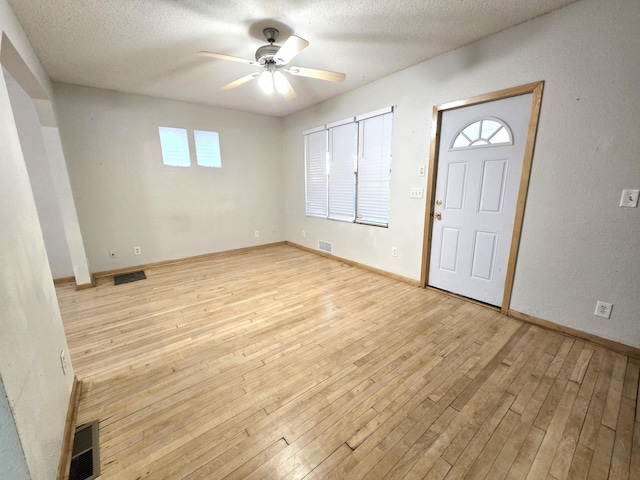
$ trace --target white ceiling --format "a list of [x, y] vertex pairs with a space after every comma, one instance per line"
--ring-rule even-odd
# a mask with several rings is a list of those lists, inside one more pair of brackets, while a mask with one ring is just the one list
[[[571, 3], [575, 0], [231, 0], [8, 0], [49, 75], [55, 81], [154, 96], [277, 116], [286, 115], [530, 19]], [[292, 33], [304, 38], [311, 44], [292, 61], [291, 65], [344, 72], [348, 76], [344, 83], [338, 84], [307, 78], [288, 76], [299, 97], [293, 100], [263, 94], [254, 80], [230, 91], [219, 92], [220, 87], [257, 69], [249, 65], [197, 56], [196, 51], [205, 50], [252, 59], [257, 48], [266, 43], [261, 30], [269, 25], [280, 29], [279, 45]]]

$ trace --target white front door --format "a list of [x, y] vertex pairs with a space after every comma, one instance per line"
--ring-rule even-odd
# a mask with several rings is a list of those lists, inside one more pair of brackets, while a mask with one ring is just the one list
[[532, 93], [443, 112], [442, 117], [437, 173], [428, 285], [499, 307], [502, 302], [525, 147], [532, 102]]

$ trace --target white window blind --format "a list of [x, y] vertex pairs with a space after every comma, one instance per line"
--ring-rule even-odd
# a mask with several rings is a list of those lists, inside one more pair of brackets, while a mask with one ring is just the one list
[[355, 121], [351, 120], [347, 123], [332, 127], [328, 129], [329, 163], [329, 181], [328, 218], [333, 219], [353, 222], [355, 218], [355, 190], [356, 186], [355, 167], [357, 152], [357, 129]]
[[304, 138], [306, 187], [306, 214], [310, 216], [327, 217], [327, 159], [326, 161], [327, 151], [326, 130], [322, 129], [310, 132], [305, 132]]
[[194, 130], [194, 135], [196, 152], [197, 164], [200, 166], [221, 168], [221, 158], [218, 132]]
[[187, 132], [186, 129], [167, 127], [159, 127], [158, 126], [163, 160], [164, 165], [182, 167], [190, 167], [190, 156]]
[[304, 139], [306, 188], [306, 215], [380, 226], [387, 226], [389, 221], [391, 154], [391, 144], [393, 109], [390, 107], [347, 119], [303, 132]]
[[390, 111], [384, 114], [359, 120], [359, 153], [357, 191], [357, 222], [368, 223], [378, 225], [388, 225], [389, 217], [390, 187], [391, 154], [392, 114]]

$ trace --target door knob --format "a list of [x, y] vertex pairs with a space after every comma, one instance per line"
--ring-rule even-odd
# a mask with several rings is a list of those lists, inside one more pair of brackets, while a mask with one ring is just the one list
[[441, 212], [436, 212], [435, 214], [434, 212], [434, 217], [439, 220], [441, 220], [442, 217]]

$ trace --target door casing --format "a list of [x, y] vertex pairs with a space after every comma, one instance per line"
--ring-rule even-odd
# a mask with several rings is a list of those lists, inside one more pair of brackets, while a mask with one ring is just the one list
[[499, 100], [529, 93], [533, 94], [532, 102], [519, 187], [508, 264], [506, 274], [504, 292], [500, 311], [506, 315], [509, 309], [516, 265], [532, 162], [543, 91], [544, 81], [532, 83], [440, 105], [434, 106], [433, 111], [432, 128], [424, 226], [424, 242], [423, 247], [420, 284], [423, 288], [427, 286], [431, 248], [435, 195], [442, 115], [445, 111]]

